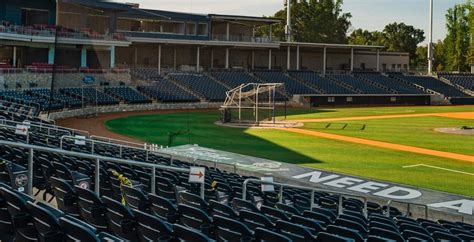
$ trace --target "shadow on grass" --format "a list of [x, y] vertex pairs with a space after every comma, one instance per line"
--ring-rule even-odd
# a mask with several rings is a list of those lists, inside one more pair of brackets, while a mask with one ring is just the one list
[[[218, 120], [220, 114], [217, 112], [206, 112], [202, 113], [183, 113], [133, 116], [111, 120], [106, 122], [107, 128], [114, 132], [151, 143], [162, 145], [167, 145], [169, 142], [169, 133], [175, 134], [171, 142], [171, 146], [176, 146], [188, 144], [197, 144], [204, 147], [227, 151], [242, 154], [294, 164], [313, 163], [322, 163], [322, 161], [317, 160], [294, 151], [267, 140], [248, 134], [246, 129], [229, 128], [215, 125], [214, 122]], [[288, 133], [279, 133], [284, 131], [264, 130], [260, 132], [273, 132], [266, 136], [275, 139], [284, 139], [288, 137]]]

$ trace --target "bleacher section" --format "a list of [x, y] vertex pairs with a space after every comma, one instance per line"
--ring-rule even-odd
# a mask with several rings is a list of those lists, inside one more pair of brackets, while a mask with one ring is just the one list
[[329, 79], [325, 78], [318, 74], [314, 72], [310, 71], [291, 71], [290, 75], [299, 80], [301, 80], [308, 83], [318, 89], [323, 94], [355, 94], [354, 92], [344, 87]]
[[452, 86], [440, 81], [435, 78], [426, 76], [422, 76], [402, 75], [393, 75], [393, 77], [398, 78], [402, 80], [404, 80], [409, 83], [413, 83], [421, 86], [425, 88], [442, 94], [448, 97], [460, 97], [469, 96]]
[[287, 94], [291, 95], [300, 94], [317, 94], [318, 92], [292, 78], [284, 73], [280, 71], [272, 70], [256, 70], [252, 72], [264, 82], [269, 83], [284, 83]]
[[172, 73], [167, 76], [168, 79], [175, 81], [181, 85], [204, 97], [210, 101], [224, 101], [226, 91], [229, 91], [226, 87], [210, 78], [208, 75], [200, 73]]
[[471, 74], [441, 74], [440, 77], [442, 77], [446, 79], [452, 83], [452, 84], [461, 86], [463, 88], [474, 92], [474, 76]]
[[171, 81], [160, 77], [157, 77], [151, 84], [142, 86], [138, 86], [136, 89], [143, 93], [149, 97], [157, 100], [163, 102], [199, 102], [200, 100], [199, 98], [193, 95], [179, 87]]
[[344, 75], [340, 74], [342, 75], [328, 75], [328, 78], [339, 82], [340, 84], [347, 85], [354, 90], [355, 90], [360, 94], [391, 94], [392, 92], [383, 89], [370, 84], [369, 82], [365, 82], [362, 80], [358, 79], [351, 75]]
[[422, 90], [402, 82], [397, 81], [396, 79], [392, 79], [379, 73], [356, 73], [355, 76], [360, 79], [362, 80], [366, 79], [384, 86], [391, 89], [395, 91], [399, 94], [424, 94], [426, 93]]
[[95, 88], [89, 87], [85, 87], [87, 88], [66, 88], [60, 89], [60, 93], [61, 92], [70, 96], [82, 99], [83, 97], [85, 101], [86, 101], [91, 104], [93, 104], [97, 103], [97, 105], [116, 105], [120, 103], [117, 100], [110, 96], [100, 91]]
[[[26, 136], [15, 135], [15, 127], [2, 126], [0, 130], [0, 140], [16, 142], [11, 145], [0, 145], [0, 157], [3, 161], [0, 165], [0, 212], [0, 234], [2, 241], [58, 241], [221, 241], [316, 241], [321, 242], [356, 241], [360, 242], [391, 241], [474, 241], [474, 225], [443, 220], [413, 219], [396, 208], [369, 202], [365, 206], [363, 201], [329, 192], [314, 192], [314, 207], [311, 207], [311, 196], [308, 191], [291, 188], [284, 188], [281, 199], [278, 192], [281, 187], [275, 186], [275, 192], [263, 192], [260, 186], [249, 183], [247, 187], [247, 199], [242, 199], [243, 183], [249, 177], [222, 171], [214, 167], [205, 167], [205, 194], [201, 199], [199, 185], [189, 182], [189, 163], [165, 157], [136, 148], [110, 143], [97, 143], [92, 146], [91, 141], [82, 146], [71, 140], [63, 142], [63, 150], [76, 153], [60, 154], [59, 134], [48, 135], [43, 129], [30, 130], [29, 143], [38, 146], [33, 154], [35, 163], [33, 171], [35, 192], [44, 192], [43, 198], [30, 196], [16, 189], [26, 184], [15, 179], [17, 174], [25, 174], [28, 161], [27, 149], [18, 146], [26, 141]], [[100, 195], [94, 192], [95, 158], [79, 158], [91, 154], [100, 155], [99, 170], [100, 178], [99, 189]], [[151, 169], [143, 164], [157, 164], [161, 167], [156, 169], [156, 194], [151, 193]], [[40, 200], [48, 200], [56, 198], [58, 210]], [[125, 159], [132, 163], [126, 165], [109, 159], [113, 157]], [[43, 145], [54, 149], [38, 150]]]
[[129, 87], [120, 86], [118, 87], [108, 87], [104, 88], [104, 92], [127, 103], [132, 104], [142, 104], [151, 103], [151, 100], [146, 97], [134, 89], [133, 89]]
[[260, 81], [249, 73], [245, 71], [216, 71], [211, 73], [211, 74], [216, 80], [220, 81], [226, 85], [230, 88], [234, 88], [240, 86], [241, 84], [252, 83], [260, 83]]

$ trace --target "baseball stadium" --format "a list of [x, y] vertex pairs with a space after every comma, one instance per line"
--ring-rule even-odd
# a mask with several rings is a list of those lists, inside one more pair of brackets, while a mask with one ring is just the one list
[[360, 2], [333, 0], [305, 1], [284, 1], [273, 16], [253, 16], [186, 12], [146, 7], [139, 3], [93, 0], [0, 0], [0, 241], [316, 241], [320, 242], [439, 241], [474, 241], [474, 4], [470, 1], [450, 4], [446, 14], [446, 38], [437, 42], [433, 41], [433, 9], [441, 1], [425, 0], [421, 11], [430, 12], [428, 33], [404, 23], [388, 23], [383, 31], [357, 30], [342, 6]]

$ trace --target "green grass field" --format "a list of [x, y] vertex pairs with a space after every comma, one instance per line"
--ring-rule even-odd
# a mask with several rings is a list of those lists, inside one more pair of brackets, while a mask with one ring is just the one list
[[[170, 143], [169, 134], [175, 134], [171, 140], [171, 145], [192, 144], [291, 163], [309, 167], [404, 184], [470, 196], [474, 196], [474, 176], [424, 167], [401, 168], [406, 165], [425, 164], [474, 174], [474, 164], [467, 162], [391, 150], [295, 134], [283, 131], [258, 129], [236, 129], [217, 126], [213, 123], [219, 119], [220, 112], [198, 112], [196, 113], [184, 113], [132, 116], [108, 121], [105, 126], [112, 131], [151, 143], [166, 145]], [[432, 131], [437, 127], [449, 127], [465, 125], [474, 125], [471, 120], [465, 120], [437, 117], [414, 117], [410, 118], [384, 119], [344, 122], [335, 122], [330, 129], [325, 129], [326, 123], [307, 123], [304, 128], [307, 129], [409, 145], [438, 150], [473, 155], [474, 137], [442, 134]], [[452, 112], [473, 111], [473, 106], [468, 107], [402, 107], [380, 108], [326, 109], [311, 110], [307, 109], [289, 110], [287, 119], [296, 119], [346, 117], [400, 114]], [[357, 128], [361, 123], [367, 125], [364, 130]], [[348, 123], [347, 127], [343, 129], [340, 123]]]

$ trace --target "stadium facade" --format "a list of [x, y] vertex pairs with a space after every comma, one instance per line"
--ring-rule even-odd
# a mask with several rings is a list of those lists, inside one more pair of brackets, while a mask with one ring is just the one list
[[[383, 52], [381, 46], [342, 45], [338, 44], [283, 42], [269, 33], [264, 37], [256, 37], [256, 30], [267, 25], [271, 31], [273, 25], [280, 23], [280, 19], [256, 17], [210, 14], [193, 14], [159, 10], [143, 9], [137, 5], [87, 0], [2, 0], [0, 4], [0, 39], [3, 43], [0, 47], [0, 64], [16, 67], [24, 67], [39, 63], [53, 64], [55, 55], [59, 64], [73, 68], [85, 68], [100, 69], [141, 66], [154, 67], [163, 70], [198, 71], [222, 68], [300, 70], [330, 71], [364, 69], [377, 71], [392, 70], [405, 70], [409, 68], [409, 57], [407, 53]], [[55, 26], [62, 26], [58, 31], [58, 43], [55, 47]]]

